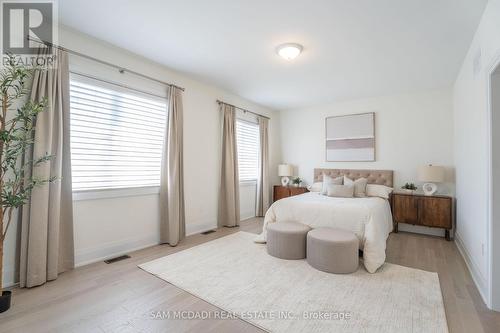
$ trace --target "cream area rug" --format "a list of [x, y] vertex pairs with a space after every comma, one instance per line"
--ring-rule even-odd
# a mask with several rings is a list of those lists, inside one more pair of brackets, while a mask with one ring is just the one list
[[433, 273], [386, 263], [374, 274], [370, 274], [360, 265], [358, 271], [352, 274], [340, 275], [321, 272], [313, 268], [304, 260], [282, 260], [268, 255], [264, 244], [254, 244], [255, 234], [240, 232], [140, 265], [142, 269], [240, 318], [268, 331], [279, 332], [448, 332], [438, 275]]

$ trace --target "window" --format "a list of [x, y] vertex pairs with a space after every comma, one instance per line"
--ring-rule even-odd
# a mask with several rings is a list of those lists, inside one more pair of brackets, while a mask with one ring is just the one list
[[237, 143], [239, 174], [240, 181], [251, 181], [258, 180], [259, 162], [260, 137], [258, 124], [256, 124], [242, 120], [237, 120], [236, 125]]
[[159, 186], [163, 142], [165, 133], [167, 112], [166, 99], [147, 94], [127, 88], [72, 73], [70, 82], [71, 143], [72, 181], [74, 191]]

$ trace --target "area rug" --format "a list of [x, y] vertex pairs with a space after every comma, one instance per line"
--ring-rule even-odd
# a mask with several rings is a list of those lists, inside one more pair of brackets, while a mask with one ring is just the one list
[[[386, 263], [374, 274], [368, 273], [361, 265], [356, 273], [344, 275], [324, 273], [313, 268], [304, 260], [283, 260], [267, 255], [265, 245], [253, 243], [254, 234], [240, 232], [140, 265], [142, 269], [224, 310], [224, 318], [236, 316], [270, 332], [448, 332], [438, 274]], [[213, 314], [199, 315], [207, 318]]]

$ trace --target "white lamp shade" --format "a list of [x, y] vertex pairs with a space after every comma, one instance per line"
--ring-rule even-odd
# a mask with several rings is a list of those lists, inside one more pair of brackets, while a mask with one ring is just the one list
[[281, 177], [288, 177], [293, 175], [293, 169], [291, 165], [286, 164], [282, 164], [280, 165], [279, 166], [278, 175]]
[[428, 165], [429, 166], [423, 166], [418, 169], [418, 177], [419, 181], [426, 182], [435, 182], [439, 183], [444, 181], [445, 171], [444, 167]]

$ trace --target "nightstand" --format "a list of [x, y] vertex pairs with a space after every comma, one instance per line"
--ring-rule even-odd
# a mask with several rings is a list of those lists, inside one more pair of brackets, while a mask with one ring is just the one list
[[301, 194], [308, 192], [309, 192], [306, 187], [283, 186], [279, 185], [276, 185], [274, 186], [273, 195], [273, 202], [274, 202], [280, 199]]
[[416, 194], [396, 193], [392, 193], [392, 204], [394, 227], [395, 232], [398, 233], [398, 223], [404, 223], [445, 229], [445, 236], [446, 240], [450, 241], [450, 231], [453, 226], [453, 196], [437, 195], [428, 196]]

